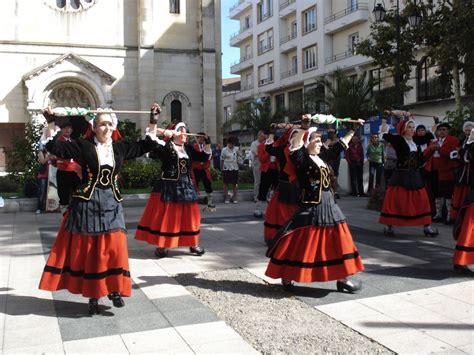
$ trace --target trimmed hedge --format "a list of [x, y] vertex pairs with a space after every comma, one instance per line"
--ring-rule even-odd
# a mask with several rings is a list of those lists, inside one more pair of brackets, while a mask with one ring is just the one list
[[153, 185], [157, 178], [161, 173], [161, 164], [159, 161], [151, 160], [132, 160], [124, 163], [120, 176], [122, 187], [127, 188], [144, 188], [149, 187]]

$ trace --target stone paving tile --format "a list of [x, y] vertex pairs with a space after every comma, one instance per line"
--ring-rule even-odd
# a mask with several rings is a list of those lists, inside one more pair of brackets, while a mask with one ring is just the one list
[[12, 354], [64, 354], [64, 347], [62, 341], [61, 343], [41, 345], [37, 346], [25, 347], [16, 348], [3, 350], [3, 355]]
[[3, 334], [4, 338], [3, 350], [36, 346], [48, 345], [62, 343], [61, 334], [57, 323], [54, 325], [44, 326], [32, 328], [20, 329], [5, 329]]
[[241, 340], [240, 335], [222, 321], [208, 323], [180, 326], [174, 328], [192, 349], [196, 345], [209, 344], [217, 341], [230, 341]]
[[210, 343], [194, 345], [192, 347], [193, 351], [197, 354], [261, 354], [244, 341], [240, 339], [241, 340], [229, 340], [217, 341]]
[[118, 335], [114, 335], [112, 336], [107, 336], [94, 338], [90, 338], [81, 340], [67, 341], [64, 342], [64, 347], [66, 354], [78, 354], [82, 353], [84, 354], [97, 353], [104, 352], [105, 348], [107, 353], [120, 354], [128, 354], [127, 348], [122, 338]]
[[366, 317], [361, 317], [357, 319], [348, 319], [341, 322], [346, 325], [362, 334], [363, 334], [372, 339], [376, 340], [383, 336], [389, 335], [396, 334], [406, 331], [409, 326], [390, 317], [380, 313], [376, 315], [370, 315]]
[[154, 330], [125, 334], [121, 335], [126, 347], [130, 354], [156, 353], [177, 354], [192, 354], [194, 353], [188, 345], [174, 328], [167, 328], [165, 329]]

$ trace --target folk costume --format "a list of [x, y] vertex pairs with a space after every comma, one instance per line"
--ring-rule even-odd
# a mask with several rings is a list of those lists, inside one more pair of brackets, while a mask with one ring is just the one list
[[124, 306], [121, 296], [129, 297], [131, 293], [131, 284], [125, 224], [122, 205], [122, 198], [118, 180], [118, 176], [125, 160], [136, 158], [148, 152], [154, 147], [155, 143], [149, 138], [138, 142], [114, 141], [111, 137], [104, 143], [99, 142], [90, 130], [89, 135], [90, 139], [60, 140], [57, 135], [49, 138], [45, 146], [48, 152], [64, 159], [77, 159], [81, 161], [83, 181], [73, 194], [71, 203], [65, 213], [41, 278], [39, 289], [53, 291], [65, 289], [72, 293], [81, 295], [89, 298], [89, 314], [99, 314], [98, 299], [107, 295], [117, 308]]
[[383, 135], [383, 139], [389, 143], [395, 149], [397, 157], [397, 163], [396, 168], [389, 180], [382, 207], [379, 223], [387, 225], [384, 231], [384, 235], [393, 236], [394, 232], [392, 226], [407, 226], [424, 225], [424, 234], [427, 236], [436, 236], [438, 233], [431, 228], [431, 209], [429, 199], [421, 173], [424, 161], [421, 149], [410, 137], [404, 135], [408, 124], [414, 124], [413, 120], [402, 120], [397, 126], [398, 135], [387, 133]]
[[343, 139], [318, 155], [309, 154], [306, 148], [310, 143], [314, 128], [309, 128], [304, 147], [301, 142], [301, 135], [297, 134], [292, 143], [290, 158], [296, 168], [296, 174], [301, 191], [300, 202], [300, 207], [296, 212], [271, 241], [266, 255], [270, 258], [265, 275], [274, 278], [282, 278], [282, 282], [285, 287], [291, 286], [293, 281], [305, 283], [309, 282], [338, 280], [337, 287], [339, 291], [346, 291], [353, 292], [358, 288], [345, 278], [363, 270], [362, 261], [355, 246], [344, 215], [335, 201], [331, 187], [330, 170], [327, 162], [335, 158], [343, 149], [347, 149], [347, 144]]
[[[200, 192], [199, 191], [199, 184], [202, 180], [205, 190], [206, 194], [206, 202], [209, 208], [215, 208], [212, 195], [213, 191], [212, 184], [212, 178], [210, 169], [212, 157], [212, 153], [207, 160], [203, 161], [193, 160], [192, 163], [192, 168], [196, 191]], [[204, 142], [204, 145], [199, 142], [194, 143], [193, 146], [194, 150], [199, 153], [203, 152], [205, 148], [205, 145], [210, 144], [210, 140], [208, 139], [209, 142]], [[206, 134], [200, 131], [200, 135], [206, 136]]]
[[270, 190], [275, 191], [277, 187], [278, 183], [278, 162], [275, 156], [270, 155], [266, 150], [266, 146], [265, 142], [263, 142], [257, 146], [257, 155], [260, 162], [260, 181], [259, 190], [257, 198], [256, 208], [253, 215], [257, 218], [261, 218], [263, 214], [262, 209], [262, 205], [267, 201], [267, 197]]
[[[450, 223], [451, 200], [453, 195], [454, 183], [454, 173], [457, 166], [457, 161], [451, 158], [452, 152], [458, 150], [459, 142], [457, 138], [448, 134], [447, 136], [438, 138], [437, 140], [433, 140], [424, 152], [425, 158], [427, 161], [426, 168], [430, 173], [430, 188], [434, 195], [435, 213], [432, 221], [441, 221], [443, 214], [443, 208], [446, 204], [447, 214], [447, 218], [446, 222]], [[444, 128], [448, 129], [451, 127], [446, 123], [442, 123], [437, 126], [437, 129]], [[439, 149], [430, 149], [435, 144], [439, 145]]]
[[[467, 266], [474, 264], [474, 175], [472, 175], [473, 171], [469, 171], [469, 176], [467, 179], [470, 189], [463, 202], [456, 220], [453, 233], [456, 244], [453, 263], [454, 263], [454, 270], [461, 273], [472, 275], [474, 274]], [[468, 164], [474, 163], [474, 137], [472, 132], [470, 136], [464, 146], [463, 158], [470, 163]]]
[[[155, 253], [156, 257], [167, 257], [167, 248], [190, 247], [191, 254], [202, 255], [205, 251], [199, 245], [201, 213], [198, 204], [198, 196], [192, 178], [192, 161], [207, 162], [211, 154], [210, 148], [199, 153], [189, 144], [179, 144], [172, 140], [159, 140], [157, 147], [151, 152], [150, 157], [161, 160], [162, 164], [162, 173], [156, 182], [136, 230], [135, 239], [146, 242], [157, 247]], [[186, 126], [181, 122], [171, 128], [177, 131]]]
[[[279, 179], [277, 188], [273, 194], [267, 208], [264, 223], [264, 242], [268, 245], [269, 241], [274, 238], [278, 231], [293, 215], [299, 207], [298, 203], [300, 191], [297, 183], [293, 164], [289, 158], [289, 142], [292, 137], [298, 131], [294, 129], [288, 129], [284, 134], [275, 141], [270, 136], [266, 143], [266, 151], [271, 155], [276, 157], [278, 161], [279, 173], [278, 177]], [[290, 182], [289, 168], [292, 175]], [[287, 165], [293, 166], [286, 169]]]

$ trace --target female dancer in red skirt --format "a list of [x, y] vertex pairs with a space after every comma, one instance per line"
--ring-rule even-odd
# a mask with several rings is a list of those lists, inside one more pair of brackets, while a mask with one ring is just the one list
[[206, 136], [206, 144], [203, 151], [196, 151], [192, 145], [186, 144], [186, 126], [182, 121], [168, 129], [157, 129], [158, 133], [165, 135], [166, 141], [162, 141], [149, 156], [162, 161], [162, 173], [157, 181], [137, 227], [135, 239], [143, 241], [156, 246], [155, 255], [160, 258], [168, 256], [167, 248], [189, 247], [191, 253], [199, 256], [205, 253], [205, 249], [199, 246], [200, 224], [201, 217], [198, 202], [198, 196], [192, 178], [192, 160], [206, 162], [211, 154], [210, 140]]
[[[454, 255], [454, 270], [459, 273], [463, 274], [474, 275], [474, 272], [467, 267], [474, 264], [474, 175], [472, 175], [473, 171], [472, 170], [469, 179], [470, 190], [465, 198], [456, 221], [454, 228], [454, 238], [456, 241], [456, 245]], [[466, 141], [464, 146], [465, 150], [464, 159], [468, 162], [474, 164], [474, 129], [472, 129], [470, 134]]]
[[[291, 159], [296, 168], [297, 179], [301, 189], [300, 208], [294, 215], [280, 230], [270, 244], [267, 254], [270, 260], [265, 274], [272, 278], [281, 278], [284, 287], [292, 287], [292, 281], [301, 282], [328, 281], [337, 280], [337, 288], [339, 292], [347, 291], [352, 293], [361, 287], [354, 282], [347, 279], [348, 276], [363, 270], [362, 261], [355, 246], [344, 215], [335, 202], [331, 186], [330, 169], [325, 160], [329, 160], [347, 148], [347, 142], [352, 138], [354, 131], [350, 131], [340, 142], [321, 153], [322, 142], [321, 137], [314, 127], [304, 132], [309, 123], [310, 115], [303, 115], [302, 130], [295, 135], [291, 143]], [[306, 138], [303, 146], [303, 137], [306, 133]]]
[[[80, 159], [84, 178], [76, 191], [61, 223], [56, 240], [48, 258], [39, 286], [41, 290], [53, 291], [65, 289], [74, 294], [81, 294], [89, 299], [89, 311], [91, 315], [100, 313], [98, 299], [107, 295], [115, 307], [124, 307], [122, 296], [129, 297], [131, 293], [131, 284], [125, 224], [118, 181], [118, 177], [124, 160], [136, 158], [150, 151], [157, 144], [148, 138], [138, 142], [126, 142], [119, 139], [116, 116], [105, 111], [97, 115], [87, 135], [88, 139], [60, 140], [53, 136], [55, 117], [48, 108], [44, 113], [48, 123], [48, 141], [45, 148], [51, 153], [65, 159]], [[150, 129], [154, 131], [155, 123], [150, 123]], [[153, 109], [160, 111], [159, 105], [155, 104]]]
[[389, 143], [395, 150], [397, 154], [397, 166], [390, 179], [388, 185], [385, 195], [380, 217], [378, 222], [387, 226], [384, 230], [384, 234], [388, 236], [394, 236], [394, 231], [393, 226], [408, 226], [423, 225], [425, 236], [435, 237], [439, 233], [431, 227], [432, 218], [430, 202], [421, 173], [424, 160], [420, 146], [413, 141], [413, 137], [415, 132], [415, 124], [413, 120], [403, 119], [397, 126], [397, 135], [387, 133], [383, 135], [383, 139]]
[[454, 188], [453, 193], [450, 217], [450, 221], [456, 221], [459, 210], [461, 207], [465, 198], [470, 190], [470, 179], [474, 178], [474, 166], [466, 156], [466, 143], [472, 130], [474, 127], [474, 122], [468, 121], [464, 123], [463, 128], [465, 138], [460, 143], [458, 154], [459, 167], [457, 168]]
[[276, 129], [287, 128], [286, 132], [274, 142], [273, 140], [274, 136], [271, 132], [266, 142], [266, 151], [277, 158], [279, 170], [279, 180], [276, 191], [272, 195], [266, 211], [264, 223], [264, 242], [268, 245], [270, 240], [274, 238], [278, 231], [293, 215], [299, 207], [298, 203], [300, 191], [297, 182], [292, 179], [285, 169], [288, 164], [292, 165], [288, 158], [289, 156], [289, 143], [294, 134], [299, 131], [290, 124], [277, 124]]

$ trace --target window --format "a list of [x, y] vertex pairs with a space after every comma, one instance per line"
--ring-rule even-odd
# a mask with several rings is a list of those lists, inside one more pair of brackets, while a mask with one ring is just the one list
[[245, 80], [244, 87], [243, 86], [242, 91], [252, 89], [253, 87], [252, 78], [252, 74], [248, 74], [245, 76]]
[[288, 115], [290, 119], [290, 121], [300, 119], [302, 114], [303, 114], [303, 92], [300, 88], [299, 90], [295, 90], [288, 93], [288, 102], [289, 106], [288, 111]]
[[443, 84], [440, 77], [436, 72], [437, 66], [432, 65], [429, 58], [425, 57], [420, 63], [417, 67], [417, 101], [423, 101], [436, 99], [445, 98], [450, 96], [450, 91], [449, 86]]
[[303, 71], [311, 70], [317, 68], [317, 49], [316, 45], [303, 49]]
[[180, 1], [178, 0], [170, 0], [170, 13], [179, 14], [180, 12]]
[[246, 16], [244, 20], [244, 24], [243, 28], [246, 29], [250, 28], [251, 24], [250, 20], [250, 16]]
[[259, 86], [262, 86], [273, 82], [274, 78], [273, 66], [273, 62], [270, 62], [259, 67], [258, 69], [258, 73], [259, 77], [258, 76], [259, 82]]
[[310, 32], [316, 30], [316, 7], [313, 7], [303, 12], [302, 16], [303, 18], [303, 29], [302, 33], [305, 34]]
[[227, 106], [225, 107], [224, 108], [224, 114], [225, 122], [227, 123], [228, 119], [229, 121], [231, 117], [231, 106]]
[[356, 44], [358, 43], [359, 39], [359, 33], [357, 32], [358, 33], [354, 33], [348, 36], [348, 52], [355, 55], [356, 53]]
[[297, 35], [297, 24], [296, 20], [291, 23], [291, 28], [290, 32], [291, 34], [291, 38], [295, 38]]
[[369, 71], [369, 80], [372, 80], [375, 84], [372, 89], [372, 93], [373, 91], [377, 91], [377, 92], [381, 90], [381, 70], [379, 69], [374, 69]]
[[275, 111], [278, 112], [283, 112], [285, 109], [285, 95], [284, 93], [275, 96]]
[[261, 22], [272, 16], [273, 8], [273, 0], [261, 0], [261, 1], [257, 3], [257, 22]]
[[180, 101], [178, 100], [173, 100], [171, 103], [171, 121], [174, 123], [183, 121], [182, 120], [182, 105]]
[[296, 55], [291, 57], [291, 70], [296, 73], [297, 72], [298, 60], [297, 62], [297, 57]]
[[271, 29], [263, 33], [258, 36], [258, 54], [261, 54], [270, 50], [273, 48], [273, 29]]
[[348, 0], [348, 8], [349, 8], [351, 12], [357, 10], [358, 6], [358, 0]]

